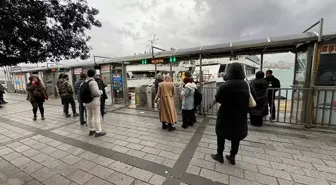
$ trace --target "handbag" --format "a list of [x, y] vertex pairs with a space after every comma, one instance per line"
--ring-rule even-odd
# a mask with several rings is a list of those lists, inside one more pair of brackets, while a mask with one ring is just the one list
[[257, 106], [256, 102], [253, 97], [251, 91], [250, 86], [248, 82], [246, 82], [248, 86], [249, 92], [249, 108], [252, 108]]

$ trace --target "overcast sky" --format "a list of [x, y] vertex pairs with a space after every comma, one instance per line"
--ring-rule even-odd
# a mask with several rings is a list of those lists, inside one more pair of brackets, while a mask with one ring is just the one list
[[[88, 33], [93, 37], [89, 44], [94, 48], [90, 55], [99, 55], [113, 57], [131, 55], [149, 50], [149, 44], [148, 40], [152, 39], [154, 34], [160, 39], [156, 41], [156, 45], [166, 49], [191, 47], [212, 44], [223, 43], [240, 40], [244, 40], [299, 33], [303, 31], [322, 17], [325, 18], [324, 29], [327, 30], [335, 29], [336, 15], [334, 9], [336, 6], [336, 0], [88, 0], [89, 5], [99, 9], [100, 13], [97, 17], [102, 23], [102, 28], [94, 28]], [[266, 55], [265, 60], [276, 62], [280, 60], [293, 61], [293, 54]]]

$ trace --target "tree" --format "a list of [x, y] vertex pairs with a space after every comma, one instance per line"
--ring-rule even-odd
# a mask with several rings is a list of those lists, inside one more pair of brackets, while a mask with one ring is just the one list
[[96, 8], [89, 7], [86, 0], [0, 0], [0, 66], [11, 65], [15, 65], [19, 63], [33, 63], [51, 61], [58, 61], [64, 59], [80, 58], [85, 59], [89, 57], [90, 47], [85, 43], [91, 39], [86, 33], [92, 26], [101, 27], [101, 23], [94, 18], [99, 12]]

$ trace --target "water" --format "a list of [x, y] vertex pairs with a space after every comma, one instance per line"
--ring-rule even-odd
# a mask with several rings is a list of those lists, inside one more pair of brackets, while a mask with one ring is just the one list
[[[291, 85], [293, 85], [294, 73], [294, 69], [275, 69], [271, 71], [273, 71], [273, 75], [280, 80], [281, 86], [281, 88], [291, 88]], [[290, 100], [292, 96], [292, 92], [293, 91], [289, 90], [288, 91], [287, 99]], [[286, 97], [286, 91], [282, 91], [280, 95]], [[277, 94], [278, 96], [278, 93]]]

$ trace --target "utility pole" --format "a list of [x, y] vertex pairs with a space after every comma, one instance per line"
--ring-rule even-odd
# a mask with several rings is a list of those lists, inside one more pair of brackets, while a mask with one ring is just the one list
[[[156, 38], [156, 34], [155, 33], [152, 40], [149, 40], [149, 41], [151, 45], [151, 49], [152, 61], [154, 58], [154, 46], [153, 46], [155, 41], [160, 39]], [[155, 76], [157, 76], [157, 65], [155, 62]]]

